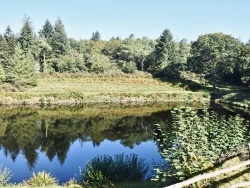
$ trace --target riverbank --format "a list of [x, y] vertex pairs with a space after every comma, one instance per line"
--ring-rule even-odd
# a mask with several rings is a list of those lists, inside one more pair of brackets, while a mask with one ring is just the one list
[[92, 103], [107, 103], [130, 104], [136, 103], [138, 104], [158, 102], [184, 102], [189, 103], [196, 102], [205, 103], [209, 101], [210, 97], [209, 92], [199, 91], [197, 92], [187, 91], [181, 87], [170, 84], [172, 83], [165, 82], [152, 78], [150, 74], [138, 73], [136, 74], [109, 75], [85, 74], [86, 75], [69, 74], [40, 75], [37, 86], [20, 91], [6, 91], [2, 90], [0, 94], [0, 104], [5, 105], [74, 105]]
[[229, 108], [235, 109], [239, 109], [248, 112], [250, 109], [250, 92], [249, 88], [234, 86], [233, 86], [222, 85], [218, 86], [218, 89], [214, 97], [215, 97], [215, 102], [218, 104], [226, 105]]

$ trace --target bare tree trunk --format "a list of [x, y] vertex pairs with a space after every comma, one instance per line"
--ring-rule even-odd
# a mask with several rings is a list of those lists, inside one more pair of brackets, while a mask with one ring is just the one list
[[174, 184], [170, 186], [164, 187], [167, 188], [180, 188], [186, 186], [187, 186], [201, 180], [207, 179], [217, 176], [221, 174], [227, 173], [238, 169], [245, 166], [250, 165], [250, 160], [248, 160], [246, 161], [241, 163], [228, 168], [223, 169], [208, 173], [201, 175], [196, 176], [192, 178], [182, 182]]

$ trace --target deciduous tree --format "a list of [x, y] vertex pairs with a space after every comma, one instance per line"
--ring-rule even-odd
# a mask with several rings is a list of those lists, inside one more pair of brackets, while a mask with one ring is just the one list
[[190, 60], [189, 58], [189, 69], [194, 72], [203, 74], [211, 78], [214, 88], [218, 79], [229, 73], [232, 73], [235, 66], [235, 56], [236, 58], [235, 50], [239, 41], [231, 36], [221, 33], [215, 33], [211, 34], [207, 34], [199, 36], [198, 40], [192, 44], [191, 53], [192, 55]]

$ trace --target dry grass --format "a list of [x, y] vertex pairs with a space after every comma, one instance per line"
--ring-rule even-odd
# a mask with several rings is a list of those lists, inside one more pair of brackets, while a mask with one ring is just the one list
[[178, 86], [174, 86], [169, 83], [160, 81], [144, 75], [135, 76], [133, 75], [123, 75], [123, 77], [109, 77], [93, 75], [82, 77], [72, 77], [60, 75], [55, 76], [43, 77], [38, 79], [38, 85], [34, 87], [30, 88], [23, 92], [0, 92], [0, 103], [5, 104], [63, 104], [61, 105], [70, 104], [95, 103], [99, 102], [110, 103], [140, 103], [151, 102], [174, 101], [186, 101], [190, 102], [195, 100], [199, 102], [207, 99], [209, 97], [203, 97], [205, 93], [186, 91], [182, 88]]
[[[213, 179], [213, 186], [219, 188], [227, 188], [237, 183], [248, 181], [250, 180], [250, 172], [249, 167], [242, 167], [241, 169], [233, 171], [227, 174], [223, 174]], [[226, 168], [237, 164], [243, 161], [238, 157], [236, 157], [224, 163], [221, 168]]]

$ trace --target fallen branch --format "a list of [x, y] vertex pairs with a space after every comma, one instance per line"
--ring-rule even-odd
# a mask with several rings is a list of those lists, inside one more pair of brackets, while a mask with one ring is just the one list
[[246, 161], [241, 163], [228, 168], [223, 169], [208, 173], [196, 176], [192, 178], [182, 182], [178, 183], [165, 187], [166, 188], [179, 188], [187, 186], [201, 180], [207, 179], [217, 176], [221, 174], [227, 173], [238, 169], [245, 166], [250, 165], [250, 160], [248, 160]]

